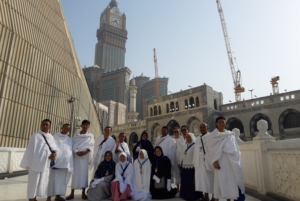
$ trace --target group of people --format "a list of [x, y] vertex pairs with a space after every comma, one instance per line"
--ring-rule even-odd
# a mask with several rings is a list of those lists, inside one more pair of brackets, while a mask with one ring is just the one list
[[[61, 196], [66, 195], [67, 185], [72, 175], [71, 193], [65, 200], [74, 199], [74, 190], [82, 190], [82, 199], [87, 199], [91, 201], [99, 201], [103, 199], [110, 199], [117, 201], [131, 199], [139, 201], [144, 201], [152, 199], [167, 199], [174, 198], [179, 191], [179, 197], [185, 200], [200, 200], [210, 201], [209, 194], [214, 196], [210, 199], [216, 201], [220, 199], [235, 200], [241, 201], [245, 200], [245, 191], [241, 158], [239, 148], [233, 133], [225, 129], [226, 121], [225, 117], [217, 117], [216, 122], [216, 128], [209, 134], [207, 124], [203, 123], [199, 126], [201, 134], [196, 138], [193, 133], [189, 133], [187, 125], [172, 129], [174, 137], [170, 136], [167, 126], [162, 127], [161, 135], [157, 137], [154, 148], [145, 130], [142, 134], [140, 139], [131, 152], [125, 140], [125, 133], [120, 133], [117, 140], [111, 137], [112, 127], [105, 127], [104, 134], [99, 136], [95, 139], [93, 134], [89, 133], [90, 122], [86, 120], [82, 121], [81, 130], [74, 134], [73, 138], [69, 137], [70, 124], [63, 124], [61, 132], [53, 135], [49, 133], [51, 122], [48, 118], [42, 121], [40, 131], [32, 135], [20, 166], [29, 170], [27, 194], [29, 201], [36, 201], [36, 197], [48, 196], [46, 201], [51, 201], [51, 197], [55, 195], [55, 201], [65, 201]], [[88, 175], [90, 169], [92, 173], [91, 182], [88, 182]], [[177, 185], [172, 188], [172, 183]]]

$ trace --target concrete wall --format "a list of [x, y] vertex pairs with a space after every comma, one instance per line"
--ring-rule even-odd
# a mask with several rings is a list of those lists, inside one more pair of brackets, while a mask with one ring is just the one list
[[25, 169], [20, 168], [20, 164], [26, 149], [24, 148], [5, 148], [1, 147], [0, 150], [0, 174], [5, 173], [11, 173], [20, 171], [24, 171]]

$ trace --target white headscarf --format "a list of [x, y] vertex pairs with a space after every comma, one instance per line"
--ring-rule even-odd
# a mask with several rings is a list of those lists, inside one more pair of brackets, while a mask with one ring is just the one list
[[[185, 168], [193, 168], [194, 166], [193, 158], [194, 152], [195, 143], [194, 145], [191, 144], [196, 142], [196, 138], [193, 133], [189, 133], [186, 135], [188, 135], [192, 138], [192, 142], [191, 143], [187, 143], [186, 146], [183, 147], [181, 158], [182, 163], [182, 167]], [[190, 147], [186, 153], [185, 155], [185, 152], [189, 146], [190, 146]]]
[[[126, 160], [127, 158], [127, 156], [125, 152], [121, 152], [119, 156], [120, 158], [122, 155], [126, 158], [124, 162], [121, 162], [121, 159], [116, 165], [116, 169], [115, 176], [116, 178], [112, 182], [119, 181], [120, 185], [120, 190], [122, 194], [125, 190], [127, 186], [127, 184], [130, 185], [131, 189], [133, 187], [132, 183], [133, 179], [133, 165]], [[128, 166], [123, 176], [123, 177], [122, 176], [123, 170], [127, 165], [128, 163]], [[124, 176], [125, 180], [123, 180], [123, 178]]]
[[[143, 150], [140, 150], [138, 159], [134, 161], [134, 166], [133, 187], [135, 191], [141, 192], [150, 193], [150, 186], [151, 168], [151, 163], [146, 150], [142, 149]], [[144, 160], [140, 158], [140, 153], [142, 152], [144, 156]], [[142, 169], [140, 169], [140, 167], [142, 164]]]
[[189, 135], [192, 139], [193, 142], [197, 141], [196, 140], [196, 138], [193, 133], [189, 133], [186, 135]]

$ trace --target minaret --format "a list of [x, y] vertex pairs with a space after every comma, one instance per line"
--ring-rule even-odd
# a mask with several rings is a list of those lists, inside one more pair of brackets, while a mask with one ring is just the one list
[[133, 122], [134, 122], [138, 121], [138, 117], [139, 113], [136, 112], [136, 101], [137, 87], [135, 81], [135, 79], [133, 78], [130, 83], [129, 91], [130, 93], [130, 109], [128, 113], [127, 114], [127, 121], [128, 123]]

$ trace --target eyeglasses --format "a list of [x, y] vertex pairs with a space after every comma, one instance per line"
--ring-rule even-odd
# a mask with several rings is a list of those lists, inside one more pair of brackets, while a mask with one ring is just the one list
[[186, 131], [188, 129], [181, 129], [181, 131]]
[[174, 131], [173, 133], [178, 133], [178, 131]]

